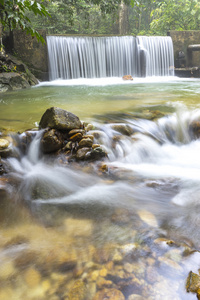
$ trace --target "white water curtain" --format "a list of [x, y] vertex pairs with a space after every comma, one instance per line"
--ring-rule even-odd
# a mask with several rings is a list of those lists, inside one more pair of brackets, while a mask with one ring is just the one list
[[[173, 45], [170, 37], [138, 37], [136, 38], [131, 36], [113, 37], [76, 37], [54, 36], [47, 36], [47, 42], [49, 62], [49, 68], [50, 80], [61, 79], [88, 78], [117, 77], [121, 77], [124, 75], [132, 75], [133, 77], [137, 77], [141, 75], [141, 68], [145, 69], [144, 75], [149, 76], [166, 76], [173, 75], [173, 68], [174, 64], [173, 59]], [[141, 51], [143, 51], [143, 55], [145, 55], [145, 59], [140, 60]]]

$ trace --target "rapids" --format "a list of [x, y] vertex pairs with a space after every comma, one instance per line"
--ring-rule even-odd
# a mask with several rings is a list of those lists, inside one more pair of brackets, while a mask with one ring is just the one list
[[[2, 196], [2, 232], [0, 238], [0, 247], [1, 265], [0, 278], [3, 286], [0, 292], [0, 299], [30, 299], [74, 299], [72, 296], [78, 282], [84, 285], [85, 299], [92, 299], [101, 290], [112, 287], [121, 291], [125, 299], [175, 299], [179, 300], [196, 299], [196, 294], [186, 293], [185, 286], [186, 279], [190, 270], [197, 273], [200, 266], [200, 230], [200, 204], [199, 200], [200, 190], [200, 141], [193, 131], [191, 125], [200, 119], [199, 99], [200, 95], [199, 80], [176, 81], [158, 83], [153, 79], [145, 85], [138, 78], [135, 83], [124, 83], [119, 86], [108, 83], [103, 85], [87, 84], [68, 86], [68, 82], [58, 82], [44, 83], [30, 91], [30, 95], [35, 91], [34, 105], [39, 94], [43, 92], [45, 100], [52, 97], [53, 85], [57, 85], [55, 91], [59, 98], [58, 90], [74, 101], [76, 92], [83, 95], [81, 106], [86, 108], [86, 120], [91, 122], [95, 127], [87, 133], [94, 135], [94, 142], [101, 144], [108, 153], [108, 157], [102, 162], [86, 164], [66, 163], [62, 156], [57, 158], [42, 155], [39, 148], [42, 131], [35, 131], [33, 140], [25, 154], [20, 147], [24, 134], [13, 135], [17, 156], [2, 161], [6, 163], [9, 173], [6, 177], [7, 183], [7, 194]], [[59, 100], [66, 109], [74, 107], [70, 99], [67, 104]], [[124, 134], [119, 128], [128, 126], [130, 134]], [[93, 97], [97, 107], [104, 106], [98, 115], [93, 102]], [[32, 120], [37, 124], [39, 115]], [[37, 109], [32, 106], [33, 116]], [[103, 103], [103, 98], [109, 101]], [[13, 101], [9, 105], [15, 105]]]

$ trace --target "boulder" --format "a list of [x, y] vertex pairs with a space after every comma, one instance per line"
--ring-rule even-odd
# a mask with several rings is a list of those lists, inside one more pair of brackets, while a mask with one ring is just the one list
[[0, 54], [0, 92], [5, 92], [9, 90], [16, 90], [25, 88], [38, 84], [38, 80], [35, 77], [29, 70], [25, 64], [24, 64], [13, 56], [7, 54], [5, 55], [1, 53]]
[[98, 291], [93, 299], [94, 300], [101, 300], [105, 299], [116, 300], [125, 300], [125, 298], [121, 291], [118, 290], [114, 288], [106, 289], [105, 287], [105, 289]]
[[189, 132], [192, 136], [192, 137], [196, 139], [200, 138], [200, 121], [193, 121], [193, 123], [192, 121], [190, 125], [189, 123]]
[[54, 129], [49, 129], [51, 130], [46, 130], [44, 133], [40, 143], [42, 152], [45, 153], [51, 153], [56, 151], [62, 148], [63, 144], [63, 137], [61, 133], [58, 130]]
[[88, 147], [92, 147], [93, 142], [92, 139], [88, 138], [85, 138], [81, 139], [81, 140], [78, 145], [79, 145], [80, 148]]
[[6, 139], [0, 138], [0, 150], [4, 150], [4, 149], [8, 148], [9, 144], [9, 141]]
[[131, 136], [134, 132], [133, 128], [127, 124], [114, 124], [110, 127], [114, 130], [122, 134], [123, 135]]
[[81, 128], [82, 126], [80, 119], [75, 115], [72, 113], [60, 108], [54, 107], [50, 107], [52, 108], [47, 109], [45, 113], [43, 115], [40, 121], [39, 126], [41, 128], [45, 128], [49, 127], [53, 129], [56, 129], [64, 131], [69, 131], [73, 129]]
[[191, 271], [190, 270], [188, 277], [187, 276], [186, 287], [186, 291], [188, 292], [197, 293], [200, 289], [200, 277], [199, 275], [194, 273]]
[[133, 80], [133, 77], [130, 75], [126, 75], [121, 78], [124, 80]]
[[90, 150], [92, 151], [87, 152], [85, 156], [85, 160], [90, 161], [95, 161], [100, 160], [106, 157], [107, 157], [107, 153], [100, 147], [97, 147], [97, 148]]
[[8, 156], [13, 156], [14, 154], [12, 145], [7, 139], [1, 138], [0, 139], [0, 157], [5, 158], [10, 157]]

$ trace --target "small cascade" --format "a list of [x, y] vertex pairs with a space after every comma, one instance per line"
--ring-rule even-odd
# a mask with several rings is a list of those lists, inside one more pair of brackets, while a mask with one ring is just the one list
[[142, 59], [146, 60], [142, 62], [140, 58], [141, 68], [145, 68], [146, 72], [145, 76], [169, 76], [174, 75], [174, 67], [173, 46], [171, 37], [163, 37], [159, 36], [151, 37], [143, 36], [139, 36], [138, 38], [137, 36], [139, 47], [140, 45], [140, 52], [144, 51], [145, 53], [144, 58]]
[[49, 61], [49, 68], [50, 80], [60, 79], [93, 78], [116, 77], [121, 77], [129, 74], [134, 77], [149, 76], [166, 76], [173, 75], [173, 45], [170, 37], [138, 37], [136, 38], [131, 36], [113, 37], [83, 37], [47, 36], [47, 42]]

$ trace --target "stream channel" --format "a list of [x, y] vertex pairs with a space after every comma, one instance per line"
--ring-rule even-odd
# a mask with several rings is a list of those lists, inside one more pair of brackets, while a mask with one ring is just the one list
[[[0, 132], [8, 132], [12, 135], [21, 137], [24, 131], [36, 128], [45, 110], [53, 106], [65, 109], [75, 114], [83, 121], [94, 125], [89, 134], [93, 134], [96, 142], [106, 149], [108, 157], [102, 161], [87, 163], [72, 163], [62, 164], [59, 159], [52, 161], [41, 156], [39, 150], [40, 131], [32, 142], [26, 155], [20, 155], [6, 159], [6, 163], [9, 167], [9, 173], [0, 176], [0, 300], [24, 299], [29, 300], [95, 300], [99, 299], [154, 300], [185, 300], [196, 299], [196, 293], [187, 293], [185, 286], [190, 271], [197, 274], [200, 267], [200, 133], [200, 79], [160, 78], [151, 78], [136, 78], [130, 82], [124, 82], [121, 78], [60, 80], [42, 83], [30, 89], [10, 92], [0, 95]], [[126, 126], [131, 130], [131, 135], [119, 128]], [[198, 124], [195, 132], [193, 124]]]

